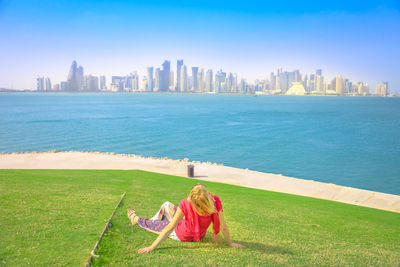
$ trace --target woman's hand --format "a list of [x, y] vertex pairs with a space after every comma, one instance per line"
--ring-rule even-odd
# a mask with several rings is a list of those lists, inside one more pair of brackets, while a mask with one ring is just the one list
[[152, 247], [144, 247], [146, 248], [142, 248], [138, 250], [138, 253], [143, 253], [141, 254], [148, 253], [154, 250]]
[[233, 247], [240, 248], [244, 248], [244, 246], [240, 244], [236, 243], [231, 243], [230, 246]]

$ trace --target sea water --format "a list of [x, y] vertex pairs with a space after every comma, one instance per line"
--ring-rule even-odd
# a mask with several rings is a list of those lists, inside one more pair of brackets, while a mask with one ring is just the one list
[[229, 166], [325, 182], [400, 195], [400, 98], [356, 97], [270, 96], [179, 94], [134, 94], [86, 93], [69, 94], [55, 93], [13, 93], [0, 95], [0, 152], [48, 151], [55, 149], [61, 151], [69, 150], [115, 152], [178, 159], [188, 158], [192, 160], [222, 163]]

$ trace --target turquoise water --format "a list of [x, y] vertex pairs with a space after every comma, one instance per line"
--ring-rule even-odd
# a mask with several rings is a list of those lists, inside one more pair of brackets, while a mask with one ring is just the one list
[[222, 95], [124, 94], [37, 94], [19, 93], [15, 94], [0, 94], [0, 152], [10, 152], [62, 150], [99, 151], [136, 154], [151, 156], [216, 162], [230, 166], [286, 175], [299, 178], [315, 180], [400, 195], [400, 98], [326, 97]]

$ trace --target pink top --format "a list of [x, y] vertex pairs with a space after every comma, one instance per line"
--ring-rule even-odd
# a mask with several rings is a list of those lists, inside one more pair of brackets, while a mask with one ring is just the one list
[[206, 234], [209, 225], [213, 222], [213, 227], [214, 235], [217, 235], [219, 232], [219, 221], [218, 212], [222, 210], [222, 205], [220, 200], [218, 196], [213, 195], [209, 194], [214, 198], [215, 205], [217, 212], [213, 214], [205, 216], [201, 216], [197, 214], [194, 210], [192, 205], [186, 198], [180, 202], [179, 207], [185, 215], [183, 220], [179, 222], [175, 230], [176, 233], [179, 239], [186, 242], [195, 241], [200, 241]]

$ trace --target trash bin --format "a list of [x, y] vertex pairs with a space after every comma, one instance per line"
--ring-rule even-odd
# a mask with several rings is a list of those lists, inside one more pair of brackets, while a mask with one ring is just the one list
[[188, 166], [187, 164], [188, 170], [188, 177], [194, 177], [194, 165], [193, 164], [189, 164]]

